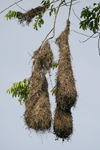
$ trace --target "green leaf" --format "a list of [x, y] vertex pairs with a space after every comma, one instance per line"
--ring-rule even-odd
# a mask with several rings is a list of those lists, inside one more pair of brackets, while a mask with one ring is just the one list
[[53, 9], [51, 9], [51, 14], [53, 11]]
[[95, 3], [92, 5], [95, 6], [97, 4]]
[[41, 20], [41, 24], [44, 24], [44, 20], [42, 18]]
[[44, 3], [44, 0], [41, 2], [41, 4]]
[[40, 22], [38, 23], [39, 27], [41, 27], [41, 23]]
[[50, 17], [51, 16], [51, 12], [49, 12]]

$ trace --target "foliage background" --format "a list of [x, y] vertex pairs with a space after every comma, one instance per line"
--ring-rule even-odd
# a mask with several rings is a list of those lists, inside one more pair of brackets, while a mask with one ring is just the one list
[[[17, 6], [13, 6], [13, 7], [6, 11], [0, 15], [0, 67], [1, 71], [0, 76], [0, 104], [1, 102], [0, 109], [0, 149], [4, 150], [9, 149], [11, 150], [41, 149], [45, 150], [50, 149], [56, 149], [61, 150], [62, 148], [65, 150], [66, 148], [70, 150], [81, 149], [81, 150], [88, 149], [94, 150], [95, 149], [99, 149], [100, 145], [99, 135], [100, 135], [100, 98], [100, 57], [98, 51], [98, 43], [97, 39], [91, 39], [87, 42], [83, 44], [78, 41], [82, 41], [86, 39], [86, 37], [77, 34], [72, 31], [70, 33], [70, 47], [73, 59], [73, 68], [75, 77], [77, 81], [76, 84], [79, 95], [77, 106], [75, 110], [72, 109], [73, 114], [74, 128], [75, 130], [70, 142], [64, 142], [63, 144], [61, 140], [55, 141], [55, 136], [51, 133], [46, 133], [43, 135], [36, 134], [33, 130], [31, 134], [26, 128], [24, 124], [22, 116], [24, 112], [24, 106], [20, 106], [18, 102], [18, 98], [12, 99], [11, 95], [6, 94], [6, 90], [14, 84], [12, 83], [21, 81], [25, 78], [30, 77], [31, 73], [31, 67], [32, 61], [29, 65], [29, 62], [31, 58], [28, 52], [31, 54], [38, 48], [48, 32], [51, 30], [53, 24], [54, 16], [50, 17], [48, 13], [44, 15], [45, 23], [42, 28], [37, 31], [33, 30], [33, 25], [23, 27], [18, 24], [17, 20], [7, 21], [4, 17], [10, 9], [16, 11], [21, 10]], [[61, 33], [65, 26], [68, 15], [69, 8], [64, 6], [64, 7], [60, 9], [57, 19], [56, 26], [56, 37]], [[79, 4], [73, 6], [76, 13], [79, 17], [82, 10], [82, 8], [99, 2], [99, 0], [95, 0], [87, 1], [82, 0]], [[90, 35], [93, 33], [88, 30], [83, 32], [82, 29], [79, 29], [79, 21], [71, 11], [71, 19], [70, 17], [71, 25], [71, 29]], [[41, 1], [23, 0], [24, 1], [18, 4], [25, 9], [28, 10], [33, 7], [34, 8], [38, 6]], [[14, 0], [6, 1], [8, 0], [0, 1], [0, 10], [2, 10], [10, 5], [15, 2]], [[54, 43], [54, 39], [50, 41], [55, 56], [55, 60], [57, 60], [59, 55], [58, 51], [58, 47]], [[54, 115], [55, 101], [55, 97], [51, 95], [50, 96], [51, 107]], [[55, 75], [56, 69], [51, 73]], [[53, 86], [55, 80], [52, 76]], [[50, 90], [52, 89], [51, 84], [48, 89]]]

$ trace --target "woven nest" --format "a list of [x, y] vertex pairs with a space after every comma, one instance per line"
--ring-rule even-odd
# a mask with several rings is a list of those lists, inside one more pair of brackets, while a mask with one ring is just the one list
[[49, 70], [50, 70], [50, 69], [52, 66], [53, 58], [53, 54], [49, 43], [48, 40], [44, 43], [44, 44], [42, 48], [40, 46], [38, 50], [34, 52], [33, 58], [35, 58], [34, 62], [33, 60], [33, 65], [36, 65], [37, 63], [37, 58], [38, 60], [38, 67], [40, 67], [40, 70], [45, 70], [43, 71]]
[[29, 24], [35, 16], [39, 15], [42, 13], [40, 12], [45, 12], [47, 7], [46, 5], [46, 7], [42, 6], [44, 7], [41, 6], [37, 7], [26, 12], [27, 13], [17, 12], [17, 17], [20, 18], [20, 21], [19, 21], [21, 24], [26, 21], [26, 24], [29, 25]]
[[[50, 108], [49, 97], [47, 89], [48, 88], [47, 81], [45, 77], [45, 76], [39, 79], [41, 80], [37, 83], [41, 82], [40, 83], [39, 87], [37, 87], [33, 86], [33, 88], [31, 87], [30, 93], [28, 98], [25, 103], [26, 109], [24, 116], [25, 121], [29, 129], [30, 128], [35, 129], [36, 131], [40, 130], [43, 131], [49, 129], [51, 125], [51, 121], [52, 121]], [[44, 77], [44, 81], [43, 79]]]
[[71, 22], [67, 21], [67, 25], [65, 29], [61, 34], [56, 40], [57, 43], [59, 47], [60, 53], [59, 65], [58, 69], [57, 78], [57, 85], [56, 96], [56, 100], [58, 107], [60, 107], [62, 110], [66, 110], [71, 108], [75, 103], [77, 99], [77, 93], [75, 85], [75, 81], [73, 73], [71, 64], [70, 51], [68, 41], [69, 31], [70, 23]]
[[51, 126], [51, 121], [52, 121], [50, 109], [50, 105], [48, 97], [45, 96], [45, 93], [42, 92], [41, 96], [40, 94], [40, 100], [39, 98], [37, 102], [34, 106], [34, 103], [32, 107], [32, 104], [31, 107], [28, 107], [25, 112], [24, 117], [25, 117], [25, 121], [29, 128], [35, 129], [37, 131], [43, 131], [49, 129]]
[[51, 123], [52, 121], [50, 107], [49, 97], [48, 90], [48, 85], [47, 80], [45, 76], [46, 74], [46, 70], [49, 70], [52, 64], [53, 56], [52, 52], [50, 48], [50, 44], [46, 41], [46, 42], [40, 51], [40, 47], [37, 51], [36, 50], [33, 57], [34, 59], [34, 70], [32, 72], [31, 80], [31, 84], [29, 96], [25, 102], [25, 104], [26, 108], [24, 116], [26, 125], [30, 128], [35, 129], [37, 131], [42, 131], [50, 129]]
[[65, 112], [61, 110], [57, 107], [55, 113], [54, 124], [53, 129], [54, 127], [54, 133], [55, 133], [57, 137], [64, 139], [68, 139], [69, 140], [71, 135], [73, 132], [73, 122], [72, 118], [71, 113], [70, 111], [65, 111]]

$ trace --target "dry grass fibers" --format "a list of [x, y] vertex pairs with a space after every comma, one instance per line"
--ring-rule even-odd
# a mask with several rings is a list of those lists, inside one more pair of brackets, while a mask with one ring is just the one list
[[63, 110], [67, 110], [68, 108], [68, 110], [73, 106], [77, 99], [77, 93], [75, 85], [75, 80], [74, 78], [71, 64], [70, 51], [68, 40], [69, 33], [70, 24], [69, 19], [67, 22], [67, 25], [65, 29], [56, 40], [57, 43], [59, 47], [60, 55], [58, 70], [57, 77], [57, 85], [56, 100], [58, 107], [59, 107]]
[[29, 24], [35, 16], [39, 15], [42, 13], [40, 12], [45, 12], [47, 7], [46, 5], [46, 7], [42, 6], [44, 7], [41, 6], [37, 7], [26, 12], [27, 13], [17, 12], [17, 17], [21, 19], [18, 19], [21, 21], [19, 21], [21, 24], [26, 21], [26, 24], [29, 25]]
[[72, 118], [71, 113], [70, 111], [65, 111], [65, 112], [61, 110], [57, 107], [56, 111], [55, 112], [54, 124], [53, 129], [54, 127], [54, 133], [55, 133], [57, 137], [65, 139], [69, 139], [73, 131], [73, 122]]
[[24, 116], [26, 124], [27, 124], [28, 128], [31, 128], [36, 130], [37, 131], [43, 131], [49, 129], [51, 125], [52, 120], [51, 115], [50, 106], [48, 90], [48, 85], [47, 80], [45, 76], [46, 75], [46, 71], [49, 70], [52, 64], [53, 59], [53, 55], [51, 49], [50, 50], [50, 45], [48, 41], [47, 40], [41, 50], [40, 47], [34, 54], [33, 59], [34, 57], [34, 70], [32, 72], [31, 80], [31, 84], [29, 96], [26, 101], [25, 104], [26, 108]]

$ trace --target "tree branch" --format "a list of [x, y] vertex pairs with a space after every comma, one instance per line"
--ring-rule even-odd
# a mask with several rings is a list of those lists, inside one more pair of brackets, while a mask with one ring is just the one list
[[[81, 1], [79, 1], [73, 4], [72, 5], [75, 5]], [[69, 5], [67, 5], [67, 3], [63, 4], [67, 6], [71, 6]], [[71, 2], [75, 1], [77, 0], [74, 0]], [[70, 3], [70, 2], [69, 1], [69, 3]]]
[[72, 9], [74, 14], [78, 19], [80, 22], [81, 20], [76, 14], [74, 10], [75, 9]]
[[[93, 33], [90, 37], [83, 41], [79, 41], [82, 43], [86, 42], [87, 41], [91, 38], [92, 38], [95, 33]], [[98, 37], [100, 35], [95, 36]]]
[[19, 1], [14, 3], [8, 7], [4, 9], [4, 10], [0, 12], [0, 14], [14, 5], [24, 0], [19, 0]]
[[[87, 37], [95, 38], [98, 37], [98, 35], [97, 36], [93, 36], [91, 35], [91, 36], [76, 31], [74, 30], [70, 30], [78, 34], [80, 34]], [[91, 36], [92, 36], [92, 37]]]
[[16, 3], [17, 6], [24, 11], [27, 12], [27, 10], [26, 10], [21, 7]]
[[59, 5], [57, 11], [55, 15], [53, 28], [53, 36], [48, 39], [48, 40], [53, 38], [55, 34], [55, 25], [58, 12], [61, 5], [65, 0], [63, 0]]
[[71, 12], [72, 0], [71, 0], [70, 5], [69, 12], [68, 19], [69, 21], [70, 14]]

